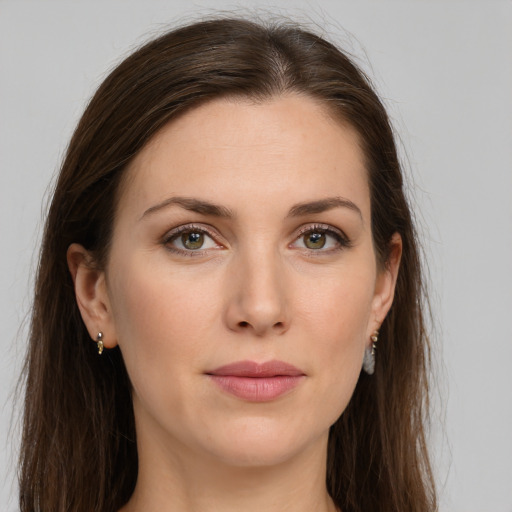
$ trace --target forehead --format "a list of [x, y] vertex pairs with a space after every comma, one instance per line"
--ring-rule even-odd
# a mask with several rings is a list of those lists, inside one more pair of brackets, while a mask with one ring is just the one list
[[362, 209], [369, 205], [366, 171], [358, 134], [349, 126], [336, 119], [318, 102], [308, 97], [289, 95], [255, 103], [246, 99], [220, 99], [211, 101], [187, 112], [161, 129], [134, 159], [127, 170], [119, 206], [129, 203], [131, 209], [139, 211], [170, 195], [182, 195], [207, 197], [221, 203], [240, 200], [242, 205], [248, 199], [268, 203], [274, 200], [283, 203], [311, 199], [311, 195], [330, 196], [337, 194], [359, 201]]

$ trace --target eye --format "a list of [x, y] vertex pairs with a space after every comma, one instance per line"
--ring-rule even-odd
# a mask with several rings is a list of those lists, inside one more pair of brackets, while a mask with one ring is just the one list
[[301, 230], [299, 236], [292, 246], [311, 251], [320, 252], [329, 252], [339, 250], [350, 246], [350, 242], [344, 233], [337, 229], [326, 225], [313, 225]]
[[182, 254], [192, 255], [191, 253], [196, 252], [201, 253], [206, 250], [220, 248], [221, 246], [215, 242], [213, 238], [206, 229], [195, 226], [181, 226], [171, 231], [165, 238], [164, 243], [172, 252], [176, 252]]
[[318, 232], [310, 232], [303, 236], [303, 241], [305, 246], [310, 249], [323, 249], [326, 244], [328, 235], [324, 232], [325, 233]]

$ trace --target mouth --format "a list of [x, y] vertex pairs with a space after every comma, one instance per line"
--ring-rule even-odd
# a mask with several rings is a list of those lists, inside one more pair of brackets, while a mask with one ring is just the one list
[[229, 364], [215, 369], [206, 373], [216, 385], [225, 392], [243, 400], [253, 402], [265, 402], [274, 400], [288, 393], [298, 386], [306, 376], [304, 372], [292, 365], [281, 361], [274, 360], [263, 363], [259, 363], [251, 361], [242, 361]]

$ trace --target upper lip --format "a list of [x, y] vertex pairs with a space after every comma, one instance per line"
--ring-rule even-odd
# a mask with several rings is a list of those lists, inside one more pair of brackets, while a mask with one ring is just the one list
[[303, 371], [288, 363], [276, 360], [261, 363], [250, 361], [241, 361], [228, 364], [207, 372], [208, 375], [225, 376], [247, 377], [260, 378], [282, 376], [300, 376], [305, 375]]

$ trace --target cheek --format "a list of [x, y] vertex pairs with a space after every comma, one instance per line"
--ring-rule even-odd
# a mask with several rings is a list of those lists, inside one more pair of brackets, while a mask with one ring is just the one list
[[367, 333], [369, 321], [371, 317], [373, 282], [370, 274], [345, 276], [344, 280], [331, 281], [331, 286], [326, 286], [303, 297], [301, 306], [302, 316], [301, 328], [309, 334], [304, 338], [312, 345], [305, 348], [310, 357], [311, 367], [318, 384], [318, 396], [323, 396], [323, 408], [332, 425], [341, 414], [350, 400], [360, 374], [364, 350], [367, 343]]
[[178, 377], [186, 369], [199, 372], [204, 346], [209, 341], [208, 333], [219, 317], [218, 302], [214, 298], [218, 295], [211, 292], [215, 284], [201, 279], [191, 279], [185, 275], [172, 273], [168, 265], [161, 267], [157, 259], [152, 266], [135, 260], [131, 264], [126, 261], [118, 267], [111, 280], [112, 309], [119, 343], [132, 383], [136, 388], [138, 381], [146, 381], [150, 371], [152, 379], [168, 379], [170, 373]]
[[364, 338], [366, 334], [372, 308], [374, 277], [371, 272], [356, 272], [351, 270], [350, 272], [340, 272], [321, 279], [322, 286], [314, 286], [308, 283], [302, 287], [304, 291], [298, 300], [298, 308], [301, 318], [302, 328], [306, 328], [318, 333], [317, 339], [320, 348], [330, 352], [339, 352], [352, 345], [359, 345], [364, 344]]

